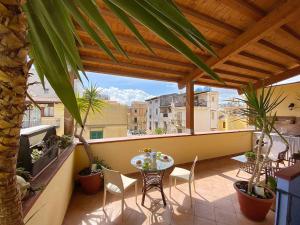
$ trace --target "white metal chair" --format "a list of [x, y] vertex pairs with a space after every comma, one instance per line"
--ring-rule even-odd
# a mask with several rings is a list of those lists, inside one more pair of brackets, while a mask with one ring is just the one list
[[124, 203], [125, 203], [124, 196], [124, 192], [130, 187], [134, 185], [135, 185], [135, 199], [137, 203], [137, 179], [130, 178], [121, 174], [119, 171], [110, 170], [105, 168], [103, 169], [104, 177], [104, 189], [103, 206], [103, 210], [105, 205], [106, 199], [106, 193], [107, 191], [111, 193], [122, 197], [122, 217], [123, 219]]
[[174, 183], [176, 188], [176, 179], [178, 179], [188, 181], [189, 187], [189, 192], [191, 203], [191, 207], [192, 205], [192, 200], [191, 185], [193, 181], [194, 191], [196, 191], [195, 185], [194, 174], [194, 169], [196, 164], [198, 160], [198, 156], [196, 156], [193, 163], [190, 171], [186, 169], [177, 167], [175, 167], [171, 174], [169, 179], [170, 185], [169, 194], [171, 198], [172, 179], [174, 179]]

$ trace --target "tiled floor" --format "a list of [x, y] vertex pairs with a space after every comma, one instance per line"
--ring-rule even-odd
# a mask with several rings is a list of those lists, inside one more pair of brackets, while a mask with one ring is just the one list
[[[145, 207], [141, 206], [141, 193], [139, 193], [138, 200], [138, 204], [135, 203], [134, 192], [134, 188], [126, 193], [126, 204], [123, 222], [120, 215], [121, 209], [121, 202], [119, 198], [109, 194], [108, 193], [107, 204], [104, 211], [102, 207], [102, 192], [91, 196], [85, 195], [79, 191], [75, 192], [71, 201], [64, 221], [64, 225], [88, 225], [101, 224], [105, 225], [112, 224], [126, 224], [130, 225], [145, 224], [161, 224], [200, 225], [250, 225], [254, 224], [267, 225], [274, 225], [274, 213], [270, 211], [265, 221], [258, 223], [253, 222], [244, 217], [240, 212], [234, 188], [232, 183], [238, 179], [247, 178], [247, 174], [241, 172], [238, 178], [236, 176], [238, 165], [233, 161], [229, 159], [216, 159], [198, 163], [195, 170], [196, 184], [196, 192], [193, 192], [193, 208], [190, 207], [190, 199], [188, 195], [188, 183], [178, 183], [177, 188], [173, 188], [171, 197], [169, 197], [168, 176], [165, 177], [165, 192], [167, 199], [167, 205], [164, 209], [159, 191], [154, 191], [150, 192], [145, 201]], [[139, 180], [139, 189], [141, 192], [141, 180]]]

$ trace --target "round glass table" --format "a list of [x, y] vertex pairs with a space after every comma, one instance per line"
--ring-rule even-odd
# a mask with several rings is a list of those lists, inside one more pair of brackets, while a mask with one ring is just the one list
[[165, 196], [163, 190], [163, 182], [162, 182], [165, 170], [166, 170], [174, 165], [174, 161], [172, 157], [161, 153], [160, 157], [155, 156], [155, 154], [151, 153], [153, 154], [144, 154], [138, 155], [132, 158], [131, 160], [131, 164], [141, 172], [143, 180], [142, 199], [142, 205], [144, 205], [145, 198], [146, 192], [153, 188], [154, 188], [158, 189], [161, 193], [162, 199], [165, 207], [166, 205], [166, 201]]

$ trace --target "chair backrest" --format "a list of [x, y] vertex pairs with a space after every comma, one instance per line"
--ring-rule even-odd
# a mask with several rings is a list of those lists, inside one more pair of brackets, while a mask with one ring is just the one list
[[124, 186], [122, 181], [121, 174], [119, 171], [110, 170], [105, 168], [103, 168], [104, 180], [104, 185], [107, 186], [109, 184], [115, 185], [117, 187], [122, 191], [124, 191]]
[[189, 179], [192, 180], [194, 177], [194, 172], [195, 166], [198, 160], [198, 156], [196, 156], [193, 163], [191, 168], [190, 173]]
[[277, 140], [273, 142], [273, 145], [270, 152], [269, 157], [272, 161], [280, 161], [284, 160], [286, 154], [288, 150], [288, 145], [287, 145], [282, 141], [281, 140], [279, 141]]

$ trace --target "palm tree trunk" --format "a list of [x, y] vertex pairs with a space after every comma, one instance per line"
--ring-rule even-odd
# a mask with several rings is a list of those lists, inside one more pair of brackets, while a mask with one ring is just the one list
[[89, 161], [89, 166], [90, 168], [93, 162], [94, 158], [92, 151], [92, 150], [89, 144], [85, 139], [83, 136], [83, 132], [87, 121], [87, 118], [91, 108], [91, 104], [90, 102], [83, 121], [83, 126], [81, 128], [79, 136], [77, 133], [77, 122], [76, 125], [74, 135], [75, 137], [79, 139], [79, 141], [83, 143], [85, 151], [86, 151]]
[[24, 112], [26, 107], [25, 100], [27, 85], [28, 70], [29, 66], [27, 64], [28, 46], [26, 40], [26, 34], [27, 28], [26, 19], [21, 9], [21, 4], [24, 3], [20, 0], [0, 0], [0, 225], [18, 225], [23, 224], [22, 208], [20, 196], [17, 186], [16, 179], [16, 167], [17, 155], [19, 147], [19, 139], [21, 126]]

